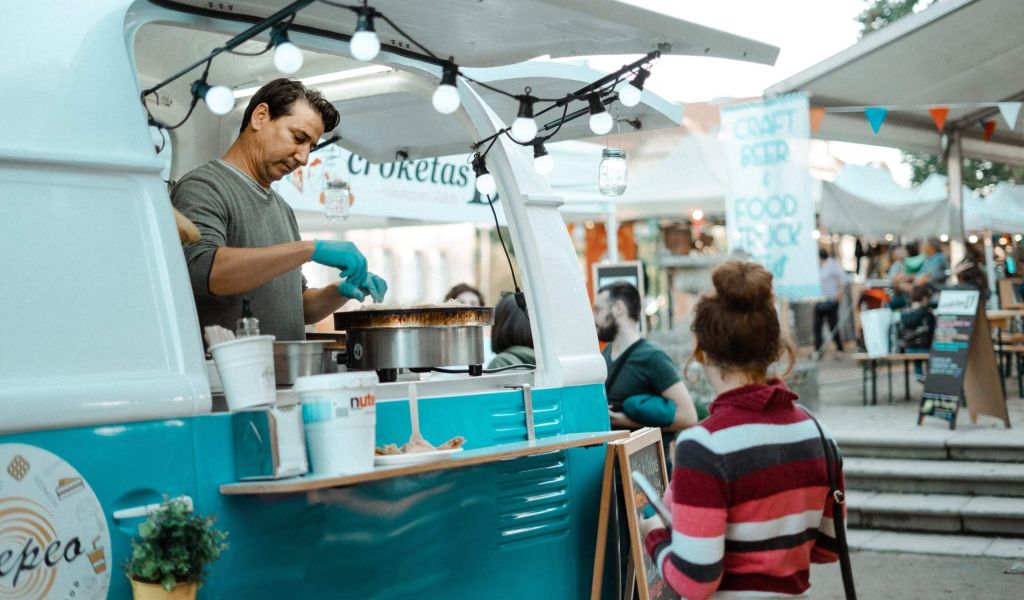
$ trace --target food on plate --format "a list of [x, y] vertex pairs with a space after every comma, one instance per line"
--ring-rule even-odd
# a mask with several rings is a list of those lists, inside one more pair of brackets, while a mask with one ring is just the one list
[[438, 450], [449, 450], [461, 448], [465, 442], [464, 436], [456, 436], [436, 447], [436, 448], [426, 442], [422, 444], [416, 443], [408, 443], [400, 447], [396, 444], [387, 444], [381, 447], [375, 447], [375, 455], [380, 456], [417, 453], [422, 452], [428, 452]]

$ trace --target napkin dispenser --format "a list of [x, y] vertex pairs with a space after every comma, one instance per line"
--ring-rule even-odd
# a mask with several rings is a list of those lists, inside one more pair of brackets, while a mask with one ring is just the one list
[[275, 405], [255, 407], [231, 414], [234, 445], [235, 471], [237, 480], [281, 479], [303, 475], [309, 471], [301, 406], [295, 393], [278, 391]]

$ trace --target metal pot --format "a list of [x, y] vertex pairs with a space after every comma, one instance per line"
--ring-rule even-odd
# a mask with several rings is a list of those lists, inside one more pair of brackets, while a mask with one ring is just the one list
[[275, 377], [277, 386], [284, 386], [293, 385], [298, 377], [321, 374], [336, 371], [337, 363], [331, 364], [331, 353], [324, 348], [332, 342], [328, 340], [309, 340], [305, 341], [291, 341], [273, 342]]

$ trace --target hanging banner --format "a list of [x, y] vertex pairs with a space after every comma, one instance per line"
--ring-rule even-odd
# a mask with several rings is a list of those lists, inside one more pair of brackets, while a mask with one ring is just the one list
[[[475, 174], [465, 155], [374, 164], [354, 153], [332, 144], [311, 154], [307, 164], [274, 184], [274, 188], [294, 210], [324, 212], [326, 181], [338, 179], [347, 183], [352, 193], [351, 215], [392, 218], [441, 223], [465, 222], [493, 223], [493, 217], [485, 199], [481, 199], [475, 188]], [[499, 218], [504, 222], [503, 211], [498, 207]]]
[[812, 184], [808, 163], [809, 149], [809, 106], [806, 94], [792, 94], [766, 101], [726, 107], [721, 110], [721, 136], [725, 143], [729, 173], [726, 206], [726, 214], [730, 252], [743, 252], [773, 273], [776, 294], [782, 299], [793, 300], [816, 298], [821, 296], [814, 210], [811, 194]]

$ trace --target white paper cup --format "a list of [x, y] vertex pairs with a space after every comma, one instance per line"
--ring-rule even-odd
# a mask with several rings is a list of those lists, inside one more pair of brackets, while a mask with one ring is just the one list
[[375, 372], [349, 372], [343, 373], [308, 376], [297, 378], [294, 388], [301, 400], [312, 473], [326, 475], [352, 474], [373, 470], [376, 420], [376, 402], [374, 392], [378, 380]]
[[229, 410], [233, 412], [250, 407], [272, 405], [275, 399], [275, 381], [273, 357], [273, 342], [275, 337], [271, 335], [247, 336], [212, 346], [209, 349], [214, 359], [224, 392]]

